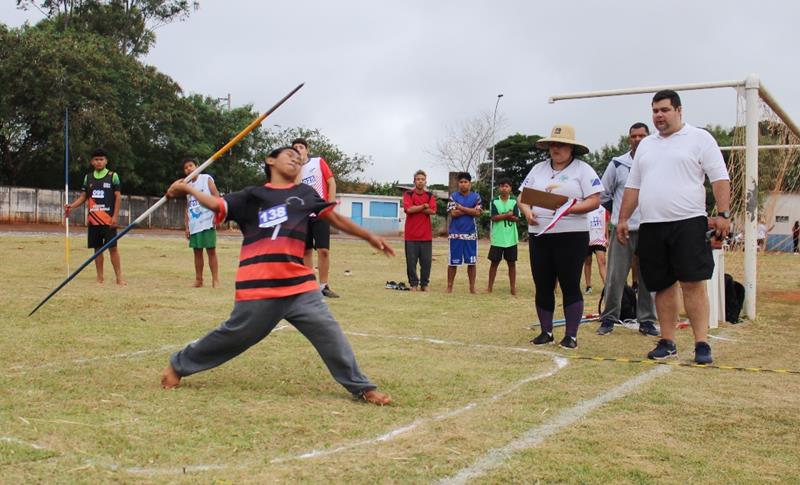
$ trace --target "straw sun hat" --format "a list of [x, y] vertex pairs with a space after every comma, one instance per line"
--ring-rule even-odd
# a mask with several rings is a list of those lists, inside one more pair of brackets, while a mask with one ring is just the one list
[[575, 140], [575, 130], [573, 126], [564, 124], [560, 124], [554, 126], [549, 137], [543, 138], [536, 142], [535, 147], [539, 149], [546, 150], [549, 148], [549, 143], [554, 142], [566, 144], [573, 146], [573, 154], [576, 156], [584, 155], [590, 152], [589, 147]]

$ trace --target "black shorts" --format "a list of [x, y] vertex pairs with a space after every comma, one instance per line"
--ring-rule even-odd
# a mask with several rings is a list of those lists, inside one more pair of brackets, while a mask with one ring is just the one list
[[320, 219], [310, 219], [309, 224], [305, 247], [306, 251], [313, 249], [330, 249], [330, 225], [327, 221]]
[[491, 246], [488, 254], [488, 258], [491, 262], [498, 263], [503, 259], [510, 263], [517, 261], [518, 257], [518, 245], [513, 246], [504, 248], [496, 246]]
[[[104, 245], [117, 235], [117, 230], [115, 227], [102, 225], [87, 225], [87, 247], [89, 248], [98, 249]], [[116, 240], [109, 248], [117, 246]]]
[[607, 251], [606, 247], [602, 245], [589, 245], [587, 253], [587, 257], [594, 255], [592, 254], [598, 251], [605, 252]]
[[651, 291], [659, 291], [668, 288], [678, 281], [689, 282], [703, 281], [711, 278], [714, 268], [714, 263], [711, 248], [705, 237], [708, 223], [706, 217], [702, 216], [684, 220], [658, 223], [644, 223], [640, 225], [638, 247], [637, 252], [639, 259], [641, 273], [647, 288]]

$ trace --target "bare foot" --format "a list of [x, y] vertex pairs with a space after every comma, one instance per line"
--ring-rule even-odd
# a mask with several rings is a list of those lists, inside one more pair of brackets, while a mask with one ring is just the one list
[[446, 289], [446, 293], [452, 293], [453, 289], [453, 287], [452, 286], [448, 286]]
[[195, 280], [195, 281], [192, 286], [192, 287], [197, 288], [199, 288], [203, 286], [203, 280], [201, 279], [199, 280]]
[[428, 286], [421, 286], [420, 289], [420, 291], [425, 292], [429, 291], [428, 290]]
[[414, 286], [412, 288], [411, 286], [411, 290], [412, 292], [416, 292], [418, 291], [418, 287]]
[[96, 279], [97, 284], [104, 284], [104, 278], [100, 276], [99, 275]]
[[516, 296], [517, 292], [516, 294], [516, 289], [512, 288], [511, 291], [510, 290], [512, 296]]
[[487, 288], [483, 291], [486, 292], [484, 293], [491, 294], [493, 290], [491, 289], [493, 288]]
[[161, 382], [162, 388], [167, 389], [172, 389], [177, 388], [180, 384], [181, 378], [175, 371], [171, 365], [169, 365], [164, 371], [161, 378]]
[[218, 279], [214, 279], [213, 281], [212, 279], [212, 288], [218, 288], [220, 285], [220, 283]]
[[476, 294], [477, 292], [474, 287], [472, 288], [470, 288], [470, 293], [472, 294]]
[[127, 282], [121, 278], [117, 278], [116, 280], [116, 284], [120, 286], [127, 286]]
[[378, 391], [373, 389], [366, 391], [361, 394], [361, 398], [368, 403], [377, 405], [382, 406], [389, 405], [392, 401], [390, 395]]

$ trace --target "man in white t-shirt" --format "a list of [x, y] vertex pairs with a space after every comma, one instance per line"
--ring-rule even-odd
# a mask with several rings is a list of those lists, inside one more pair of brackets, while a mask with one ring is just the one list
[[642, 276], [648, 289], [656, 292], [656, 306], [661, 326], [662, 337], [647, 358], [659, 360], [678, 356], [674, 338], [679, 309], [678, 285], [680, 281], [684, 303], [695, 338], [695, 363], [712, 364], [711, 349], [707, 342], [709, 303], [704, 282], [712, 276], [714, 265], [710, 244], [705, 235], [708, 227], [704, 181], [706, 175], [711, 183], [718, 215], [713, 222], [717, 239], [725, 239], [730, 229], [730, 181], [720, 149], [713, 137], [706, 131], [683, 123], [680, 97], [674, 91], [664, 90], [655, 94], [652, 103], [653, 122], [659, 133], [648, 136], [639, 144], [625, 190], [617, 228], [617, 238], [622, 245], [629, 240], [629, 219], [638, 204], [641, 211], [641, 223], [639, 229], [639, 260]]

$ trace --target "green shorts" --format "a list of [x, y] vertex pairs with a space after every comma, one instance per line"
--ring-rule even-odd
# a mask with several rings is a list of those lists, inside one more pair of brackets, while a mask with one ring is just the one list
[[193, 234], [191, 234], [189, 240], [189, 247], [195, 249], [212, 249], [216, 247], [216, 230], [212, 228]]

